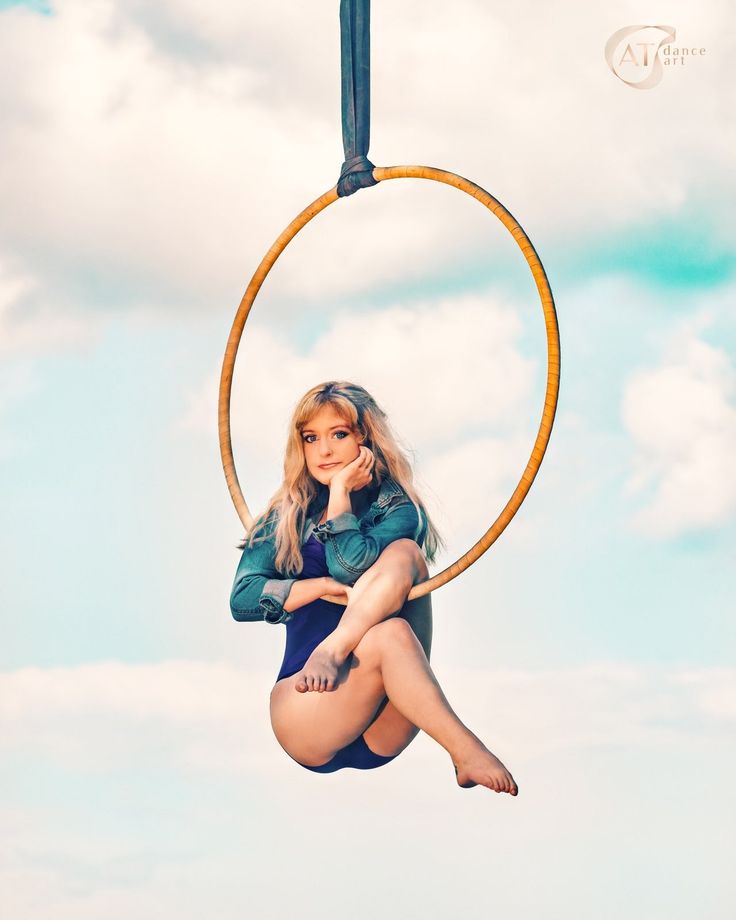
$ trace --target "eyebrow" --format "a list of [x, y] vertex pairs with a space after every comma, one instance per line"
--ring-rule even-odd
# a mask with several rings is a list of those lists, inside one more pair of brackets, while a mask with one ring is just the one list
[[[346, 423], [341, 423], [343, 424], [333, 426], [329, 429], [330, 431], [339, 428], [349, 428], [350, 426]], [[317, 433], [312, 429], [304, 428], [301, 430], [302, 434], [307, 433]]]

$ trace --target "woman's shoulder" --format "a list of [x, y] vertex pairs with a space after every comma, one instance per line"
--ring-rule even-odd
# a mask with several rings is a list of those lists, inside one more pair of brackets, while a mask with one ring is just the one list
[[403, 496], [409, 501], [409, 497], [401, 485], [397, 481], [390, 477], [385, 477], [382, 481], [379, 487], [376, 499], [377, 504], [382, 507], [388, 504], [398, 496]]
[[394, 507], [400, 505], [412, 505], [416, 510], [419, 520], [419, 528], [424, 530], [427, 522], [426, 513], [421, 502], [416, 503], [401, 484], [393, 478], [387, 477], [381, 484], [376, 502], [383, 510], [389, 506]]

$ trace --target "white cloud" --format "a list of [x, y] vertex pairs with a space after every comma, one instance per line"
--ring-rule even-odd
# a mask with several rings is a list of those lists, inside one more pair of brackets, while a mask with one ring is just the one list
[[426, 492], [428, 509], [440, 531], [448, 541], [448, 555], [455, 557], [468, 550], [491, 525], [507, 503], [525, 468], [521, 458], [530, 453], [532, 442], [529, 436], [517, 433], [509, 438], [473, 438], [435, 456], [428, 462], [422, 478], [431, 484], [431, 491]]
[[[120, 757], [130, 763], [140, 759], [149, 762], [160, 758], [198, 769], [238, 770], [263, 758], [268, 745], [263, 719], [267, 715], [268, 675], [241, 672], [226, 664], [213, 665], [194, 661], [170, 661], [152, 665], [129, 665], [113, 661], [71, 668], [27, 668], [1, 675], [0, 681], [4, 686], [0, 714], [5, 730], [6, 750], [27, 749], [79, 768], [106, 769]], [[244, 718], [253, 724], [247, 740], [241, 730]], [[161, 732], [167, 733], [167, 748], [161, 749]]]
[[[164, 289], [178, 303], [189, 298], [208, 305], [229, 297], [290, 218], [335, 181], [342, 155], [339, 122], [339, 38], [337, 10], [328, 4], [296, 6], [285, 21], [283, 7], [229, 2], [207, 7], [185, 0], [156, 3], [68, 0], [50, 17], [5, 10], [0, 38], [0, 113], [4, 126], [4, 179], [0, 180], [0, 234], [11, 251], [43, 275], [44, 290], [61, 278], [81, 279], [91, 267], [135, 302], [141, 290]], [[412, 2], [373, 10], [373, 153], [376, 163], [422, 162], [454, 169], [488, 187], [538, 239], [617, 230], [642, 219], [673, 214], [700, 189], [703, 174], [726, 189], [731, 182], [728, 137], [734, 126], [721, 118], [728, 85], [698, 60], [644, 98], [618, 83], [605, 66], [602, 45], [621, 21], [577, 2], [558, 7], [498, 11], [476, 0], [453, 6]], [[488, 252], [489, 217], [450, 190], [431, 190], [372, 190], [331, 208], [315, 237], [322, 259], [316, 264], [301, 240], [274, 282], [276, 292], [314, 299], [367, 288]], [[723, 53], [725, 5], [711, 4], [693, 28], [699, 42], [717, 41]], [[671, 142], [685, 114], [696, 124], [685, 145]], [[717, 200], [707, 205], [722, 237], [730, 232]], [[667, 7], [673, 19], [688, 6]]]
[[[56, 668], [26, 668], [0, 674], [0, 747], [7, 753], [30, 753], [76, 769], [95, 772], [117, 766], [169, 764], [195, 771], [262, 773], [281, 777], [295, 772], [289, 759], [280, 749], [271, 732], [268, 715], [268, 695], [273, 684], [272, 672], [244, 670], [223, 662], [172, 660], [140, 665], [111, 662]], [[659, 746], [684, 741], [691, 731], [719, 734], [736, 716], [736, 671], [726, 668], [687, 668], [596, 662], [584, 666], [543, 671], [458, 669], [439, 667], [442, 683], [463, 717], [481, 734], [488, 732], [505, 737], [520, 761], [556, 750], [635, 745]], [[421, 745], [421, 759], [434, 759], [432, 739]], [[490, 714], [490, 700], [506, 700]]]
[[[289, 413], [302, 393], [322, 379], [352, 379], [366, 386], [388, 411], [396, 430], [410, 442], [421, 441], [428, 445], [451, 445], [461, 434], [514, 423], [520, 407], [530, 398], [535, 362], [523, 356], [517, 343], [522, 329], [512, 305], [502, 302], [492, 291], [483, 296], [475, 294], [368, 312], [351, 311], [350, 315], [339, 317], [306, 349], [291, 339], [259, 327], [245, 330], [237, 359], [233, 387], [232, 422], [236, 438], [250, 450], [275, 441], [280, 451], [284, 446]], [[210, 434], [219, 373], [205, 385], [205, 394], [193, 394], [190, 409], [181, 425]]]
[[725, 721], [736, 720], [736, 688], [734, 684], [734, 673], [732, 669], [712, 667], [706, 670], [699, 669], [690, 671], [685, 669], [676, 676], [675, 683], [688, 687], [688, 692], [692, 693], [698, 709], [705, 715], [715, 721]]
[[736, 453], [736, 368], [726, 351], [703, 340], [698, 333], [710, 322], [711, 314], [703, 313], [685, 323], [672, 335], [658, 366], [633, 373], [625, 383], [622, 404], [623, 421], [634, 445], [633, 471], [627, 484], [629, 493], [646, 495], [646, 504], [633, 516], [633, 525], [643, 532], [656, 536], [671, 536], [694, 529], [716, 527], [731, 519], [736, 509], [736, 482], [733, 476], [733, 458]]
[[[56, 299], [50, 303], [34, 296], [39, 286], [37, 279], [0, 260], [0, 422], [44, 387], [38, 365], [44, 355], [61, 351], [88, 347], [97, 340], [103, 320], [86, 312], [82, 313], [69, 309]], [[4, 430], [0, 446], [0, 461], [16, 458], [31, 449], [27, 433], [19, 434], [3, 423]]]
[[[228, 262], [243, 250], [242, 220], [266, 213], [272, 194], [257, 177], [270, 167], [289, 179], [293, 156], [288, 143], [290, 132], [320, 149], [316, 127], [295, 111], [295, 121], [283, 127], [248, 98], [254, 81], [248, 66], [216, 64], [197, 72], [158, 54], [147, 36], [126, 18], [115, 3], [64, 3], [53, 18], [13, 15], [1, 38], [6, 85], [18, 86], [17, 73], [25, 74], [20, 97], [6, 102], [6, 154], [14, 161], [0, 190], [5, 203], [3, 234], [11, 248], [45, 254], [48, 272], [82, 273], [88, 265], [123, 281], [145, 278], [147, 287], [163, 284], [182, 291], [195, 280], [202, 290], [211, 290]], [[266, 135], [270, 145], [255, 145], [254, 139]], [[32, 194], [35, 207], [25, 206]]]
[[72, 312], [57, 303], [32, 304], [33, 296], [39, 286], [38, 280], [25, 273], [14, 270], [0, 260], [0, 353], [6, 357], [13, 356], [36, 356], [45, 352], [90, 345], [95, 339], [100, 323], [93, 317]]
[[[550, 851], [550, 835], [596, 891], [615, 868], [623, 877], [644, 866], [669, 873], [680, 855], [687, 870], [675, 894], [687, 907], [673, 917], [692, 916], [713, 876], [726, 878], [727, 824], [723, 819], [733, 760], [722, 739], [733, 727], [736, 674], [733, 669], [652, 666], [610, 662], [542, 671], [434, 668], [454, 708], [507, 764], [521, 786], [518, 799], [456, 787], [449, 757], [424, 733], [387, 769], [316, 776], [293, 763], [277, 744], [268, 725], [268, 694], [273, 674], [212, 662], [173, 660], [142, 665], [107, 662], [68, 668], [28, 669], [0, 674], [0, 749], [19, 770], [18, 800], [2, 811], [6, 855], [2, 867], [4, 900], [14, 916], [95, 917], [216, 916], [315, 917], [324, 906], [302, 896], [329, 859], [337, 898], [348, 899], [379, 846], [385, 857], [372, 869], [372, 896], [354, 903], [357, 920], [376, 915], [379, 899], [391, 894], [397, 915], [406, 916], [405, 902], [397, 902], [396, 860], [401, 859], [403, 875], [424, 879], [410, 897], [415, 910], [428, 918], [446, 917], [458, 903], [474, 905], [491, 891], [507, 912], [524, 918], [538, 916], [542, 905], [570, 915], [569, 887], [558, 882], [564, 865]], [[694, 855], [671, 842], [698, 830], [707, 843]], [[630, 915], [631, 895], [619, 885], [610, 916]], [[304, 845], [303, 833], [319, 824], [321, 840]], [[572, 905], [575, 919], [589, 916], [590, 901]], [[518, 900], [531, 868], [535, 891]], [[436, 881], [426, 866], [443, 866]], [[341, 817], [324, 825], [325, 813]], [[286, 866], [290, 885], [280, 885]], [[654, 850], [657, 863], [645, 863]]]

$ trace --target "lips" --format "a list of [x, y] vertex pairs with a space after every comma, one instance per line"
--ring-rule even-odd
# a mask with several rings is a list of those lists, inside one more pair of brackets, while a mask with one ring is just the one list
[[321, 469], [329, 469], [339, 464], [336, 462], [332, 462], [334, 463], [319, 465], [320, 470]]

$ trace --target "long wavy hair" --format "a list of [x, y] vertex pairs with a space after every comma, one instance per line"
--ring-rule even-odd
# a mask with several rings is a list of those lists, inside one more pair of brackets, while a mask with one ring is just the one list
[[[391, 427], [387, 415], [363, 387], [346, 381], [330, 381], [313, 386], [299, 401], [292, 414], [284, 460], [284, 478], [282, 484], [269, 501], [266, 508], [256, 519], [238, 548], [242, 549], [275, 534], [275, 568], [289, 578], [302, 572], [301, 534], [308, 515], [318, 498], [326, 507], [330, 489], [313, 478], [307, 468], [303, 444], [302, 431], [321, 408], [329, 404], [374, 455], [373, 481], [369, 489], [378, 487], [385, 478], [390, 477], [400, 486], [416, 507], [420, 517], [424, 515], [427, 525], [423, 548], [426, 561], [432, 563], [439, 548], [446, 545], [432, 522], [414, 485], [412, 466]], [[275, 522], [275, 531], [270, 527]]]

